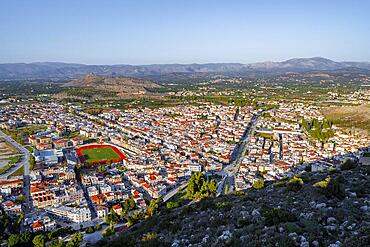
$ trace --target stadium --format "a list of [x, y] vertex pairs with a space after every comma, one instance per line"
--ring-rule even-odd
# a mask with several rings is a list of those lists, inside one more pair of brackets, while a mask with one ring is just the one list
[[104, 144], [94, 144], [90, 145], [86, 145], [75, 150], [81, 162], [85, 164], [104, 164], [108, 162], [114, 163], [118, 163], [123, 161], [127, 161], [127, 157], [116, 147], [112, 145]]

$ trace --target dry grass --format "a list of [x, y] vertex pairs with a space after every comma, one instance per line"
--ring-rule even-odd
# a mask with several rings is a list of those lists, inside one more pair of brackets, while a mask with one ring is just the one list
[[0, 139], [0, 155], [10, 155], [15, 154], [17, 153], [15, 149], [4, 140], [2, 139]]
[[329, 107], [322, 110], [326, 118], [333, 122], [336, 125], [340, 127], [345, 127], [352, 128], [352, 127], [364, 130], [370, 131], [370, 105], [363, 105], [359, 106], [347, 106]]

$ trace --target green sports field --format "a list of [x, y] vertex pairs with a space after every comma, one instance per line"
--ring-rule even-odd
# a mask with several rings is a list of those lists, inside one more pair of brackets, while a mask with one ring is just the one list
[[86, 159], [86, 162], [92, 163], [93, 162], [98, 162], [104, 160], [111, 160], [120, 158], [120, 157], [113, 149], [108, 147], [103, 147], [105, 148], [94, 148], [90, 149], [82, 150], [81, 151]]

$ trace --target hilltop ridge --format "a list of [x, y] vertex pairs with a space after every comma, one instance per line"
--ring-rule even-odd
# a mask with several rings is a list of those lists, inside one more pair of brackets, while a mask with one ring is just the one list
[[126, 76], [146, 78], [156, 78], [159, 76], [163, 77], [173, 75], [178, 73], [187, 75], [200, 74], [207, 75], [212, 74], [241, 76], [264, 75], [276, 75], [291, 72], [306, 72], [314, 70], [329, 71], [344, 69], [360, 69], [363, 73], [370, 73], [370, 62], [338, 62], [328, 59], [320, 57], [313, 57], [311, 58], [295, 58], [279, 62], [264, 62], [244, 64], [240, 63], [213, 63], [199, 64], [195, 63], [191, 64], [165, 64], [133, 65], [122, 64], [112, 65], [91, 65], [71, 63], [44, 62], [30, 63], [8, 63], [0, 64], [0, 79], [6, 79], [10, 80], [19, 79], [75, 79], [90, 73], [105, 76]]
[[102, 240], [96, 245], [113, 247], [122, 245], [129, 246], [249, 246], [329, 246], [333, 247], [346, 246], [370, 246], [370, 200], [369, 193], [370, 187], [369, 166], [363, 166], [351, 164], [341, 170], [332, 169], [316, 173], [306, 172], [292, 179], [300, 182], [297, 183], [288, 180], [272, 183], [261, 189], [250, 189], [244, 192], [239, 192], [227, 196], [205, 199], [172, 209], [161, 209], [158, 214], [133, 226], [119, 236], [110, 240]]
[[100, 76], [93, 73], [90, 73], [85, 76], [75, 80], [73, 80], [65, 84], [64, 83], [64, 87], [85, 88], [91, 88], [95, 90], [99, 90], [107, 92], [117, 93], [117, 97], [126, 97], [135, 95], [138, 96], [148, 94], [148, 89], [159, 88], [161, 86], [151, 81], [147, 80], [140, 79], [128, 77], [118, 76]]

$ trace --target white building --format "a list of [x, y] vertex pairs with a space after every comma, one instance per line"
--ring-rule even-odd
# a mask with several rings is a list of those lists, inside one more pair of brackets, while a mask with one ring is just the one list
[[90, 210], [86, 207], [78, 208], [62, 206], [58, 207], [50, 207], [46, 208], [47, 211], [59, 217], [67, 219], [73, 222], [80, 223], [91, 220], [91, 214]]

